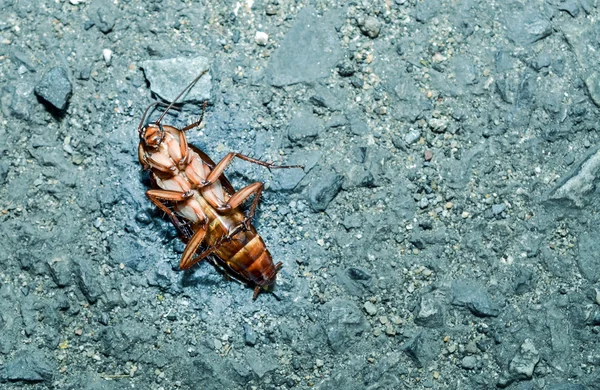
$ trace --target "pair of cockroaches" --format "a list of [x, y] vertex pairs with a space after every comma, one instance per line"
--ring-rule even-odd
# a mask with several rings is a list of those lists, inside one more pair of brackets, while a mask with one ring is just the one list
[[[186, 270], [205, 258], [209, 258], [213, 264], [235, 278], [253, 286], [255, 300], [261, 290], [270, 290], [275, 282], [277, 273], [283, 263], [273, 264], [272, 258], [263, 241], [251, 224], [251, 220], [258, 205], [264, 184], [260, 182], [253, 183], [236, 192], [223, 173], [235, 157], [269, 168], [304, 168], [300, 166], [282, 166], [262, 161], [234, 152], [228, 153], [217, 165], [200, 149], [187, 143], [185, 132], [202, 125], [202, 119], [180, 129], [161, 123], [167, 113], [184, 93], [189, 89], [208, 71], [204, 71], [189, 84], [165, 109], [156, 122], [145, 124], [146, 117], [152, 108], [165, 104], [157, 102], [150, 104], [144, 113], [138, 128], [140, 140], [138, 151], [139, 160], [144, 168], [150, 171], [150, 177], [154, 188], [146, 192], [147, 198], [168, 216], [187, 244], [181, 258], [179, 268]], [[248, 212], [244, 215], [241, 206], [250, 196], [255, 196]]]

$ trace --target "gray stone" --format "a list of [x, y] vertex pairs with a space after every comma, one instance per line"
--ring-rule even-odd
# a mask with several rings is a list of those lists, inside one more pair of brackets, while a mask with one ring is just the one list
[[99, 272], [95, 272], [92, 267], [91, 261], [89, 258], [84, 260], [80, 260], [74, 263], [75, 280], [81, 291], [88, 301], [90, 303], [95, 303], [102, 293], [102, 290], [99, 281], [98, 283]]
[[555, 384], [547, 386], [547, 390], [587, 390], [587, 387], [583, 385], [579, 384], [571, 383], [558, 383], [560, 384]]
[[248, 348], [244, 352], [245, 357], [247, 363], [250, 368], [259, 378], [263, 378], [267, 373], [273, 371], [279, 367], [279, 366], [273, 357], [267, 355], [261, 354], [255, 349]]
[[544, 39], [552, 34], [552, 25], [549, 19], [538, 11], [537, 9], [519, 9], [519, 7], [515, 7], [512, 13], [506, 15], [507, 36], [517, 44], [528, 45]]
[[379, 35], [381, 27], [379, 20], [375, 17], [369, 15], [360, 26], [361, 32], [365, 35], [371, 38], [375, 38]]
[[461, 361], [461, 367], [465, 369], [470, 370], [475, 369], [477, 365], [477, 358], [474, 356], [465, 356]]
[[444, 317], [439, 300], [437, 297], [431, 294], [427, 294], [421, 297], [417, 314], [416, 314], [414, 322], [418, 325], [430, 328], [438, 328], [444, 325]]
[[587, 91], [593, 103], [598, 107], [600, 107], [600, 74], [597, 72], [593, 72], [585, 79], [585, 83]]
[[408, 133], [404, 136], [404, 140], [407, 145], [410, 145], [414, 143], [420, 139], [421, 135], [421, 134], [420, 130], [416, 129], [410, 129]]
[[547, 193], [547, 198], [551, 200], [565, 200], [570, 201], [576, 206], [580, 208], [586, 205], [595, 198], [593, 195], [596, 190], [596, 183], [600, 175], [600, 148], [595, 148], [588, 156], [566, 175], [558, 181], [557, 185]]
[[558, 4], [558, 9], [566, 12], [573, 17], [577, 17], [579, 14], [580, 10], [577, 4], [573, 1], [571, 1], [567, 0]]
[[157, 335], [156, 329], [152, 326], [147, 325], [139, 321], [127, 320], [122, 323], [114, 326], [109, 326], [102, 328], [99, 335], [101, 348], [101, 352], [105, 355], [114, 357], [118, 359], [127, 360], [131, 352], [137, 348], [145, 348], [143, 346], [155, 342]]
[[[141, 66], [147, 79], [150, 83], [152, 92], [167, 102], [172, 102], [184, 89], [191, 82], [202, 72], [209, 69], [209, 59], [201, 56], [187, 58], [185, 57], [179, 57], [170, 59], [156, 60], [150, 60], [142, 62]], [[179, 99], [178, 103], [192, 103], [196, 104], [210, 99], [212, 85], [210, 72], [203, 75], [190, 90]]]
[[285, 157], [282, 163], [288, 165], [302, 165], [304, 169], [299, 168], [289, 169], [278, 169], [272, 170], [273, 180], [269, 189], [273, 191], [289, 191], [294, 190], [306, 175], [317, 163], [321, 157], [322, 152], [318, 151], [306, 151], [302, 150]]
[[339, 352], [346, 350], [361, 340], [361, 335], [370, 328], [363, 313], [353, 302], [336, 299], [324, 305], [323, 311], [327, 322], [325, 327], [329, 345], [334, 351]]
[[579, 256], [577, 256], [577, 261], [580, 272], [586, 279], [593, 283], [595, 283], [600, 280], [600, 263], [599, 259], [600, 249], [600, 231], [596, 230], [584, 231], [579, 237]]
[[15, 357], [3, 366], [3, 372], [0, 370], [0, 380], [3, 376], [7, 380], [12, 381], [35, 382], [51, 381], [53, 377], [53, 373], [55, 369], [49, 361], [38, 351], [31, 351], [23, 350], [16, 353]]
[[306, 144], [315, 139], [323, 131], [323, 122], [307, 110], [300, 110], [292, 119], [288, 127], [288, 137], [293, 144], [301, 146]]
[[49, 268], [50, 274], [53, 280], [58, 287], [63, 287], [68, 286], [71, 282], [71, 274], [72, 270], [71, 261], [65, 258], [59, 257], [60, 258], [55, 258], [47, 263]]
[[97, 26], [100, 31], [105, 34], [110, 33], [113, 29], [116, 23], [118, 16], [118, 12], [116, 7], [109, 2], [99, 1], [93, 1], [88, 10], [88, 15], [93, 24]]
[[464, 280], [462, 281], [454, 281], [452, 284], [452, 305], [467, 307], [474, 315], [481, 317], [494, 317], [499, 315], [499, 310], [496, 304], [492, 302], [491, 298], [486, 288], [477, 282]]
[[370, 130], [368, 125], [365, 120], [364, 120], [360, 118], [356, 115], [352, 115], [349, 117], [350, 125], [350, 129], [353, 135], [361, 136], [366, 135], [370, 133]]
[[504, 212], [506, 208], [507, 207], [503, 204], [494, 204], [491, 209], [492, 213], [494, 216], [498, 216]]
[[249, 346], [254, 346], [256, 343], [257, 339], [256, 334], [250, 325], [244, 323], [243, 328], [243, 335], [245, 344]]
[[320, 174], [318, 177], [313, 178], [313, 182], [310, 184], [308, 192], [309, 200], [311, 207], [314, 211], [325, 211], [330, 202], [333, 200], [342, 188], [343, 176], [332, 171], [328, 171]]
[[43, 99], [57, 109], [61, 111], [65, 110], [72, 94], [72, 85], [68, 78], [67, 71], [61, 67], [54, 67], [44, 74], [41, 81], [36, 85], [35, 90], [36, 95]]
[[530, 339], [526, 339], [520, 347], [520, 348], [509, 364], [508, 370], [503, 375], [498, 382], [498, 387], [505, 387], [516, 381], [529, 379], [532, 378], [535, 367], [540, 359], [539, 353]]
[[415, 14], [415, 18], [418, 22], [425, 23], [437, 15], [440, 10], [441, 6], [441, 0], [426, 0], [417, 2], [416, 12]]
[[373, 316], [377, 314], [377, 309], [375, 305], [372, 302], [368, 301], [363, 305], [363, 306], [366, 312], [371, 316]]
[[306, 82], [312, 82], [318, 79], [328, 77], [338, 61], [341, 57], [341, 50], [337, 32], [335, 27], [341, 19], [339, 13], [335, 10], [330, 11], [319, 17], [316, 10], [311, 6], [307, 6], [298, 13], [294, 24], [279, 46], [271, 56], [267, 72], [270, 84], [277, 87]]

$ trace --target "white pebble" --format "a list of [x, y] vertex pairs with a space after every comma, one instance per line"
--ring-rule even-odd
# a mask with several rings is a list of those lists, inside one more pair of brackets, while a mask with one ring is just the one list
[[113, 51], [109, 49], [103, 49], [103, 56], [104, 60], [107, 65], [110, 65], [112, 57]]
[[258, 31], [257, 31], [255, 35], [255, 41], [258, 45], [265, 46], [268, 42], [268, 34], [264, 32]]

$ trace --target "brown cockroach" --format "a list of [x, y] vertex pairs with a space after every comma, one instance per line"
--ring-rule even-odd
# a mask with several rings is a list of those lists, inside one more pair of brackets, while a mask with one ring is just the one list
[[[144, 169], [149, 170], [153, 188], [145, 193], [149, 200], [168, 216], [187, 244], [182, 255], [179, 266], [184, 271], [205, 258], [213, 259], [212, 263], [237, 279], [254, 286], [254, 300], [261, 290], [271, 290], [282, 263], [273, 264], [272, 258], [263, 241], [251, 223], [263, 190], [263, 183], [255, 182], [236, 192], [223, 172], [235, 157], [270, 169], [279, 168], [304, 168], [300, 166], [283, 166], [258, 160], [238, 153], [230, 152], [217, 165], [203, 151], [187, 142], [185, 132], [202, 125], [206, 101], [199, 120], [181, 129], [161, 123], [167, 113], [184, 93], [190, 89], [208, 70], [198, 76], [168, 105], [158, 102], [150, 104], [145, 111], [138, 127], [139, 137], [138, 157]], [[167, 106], [155, 123], [145, 124], [147, 114], [158, 105]], [[247, 214], [242, 213], [241, 205], [251, 196], [255, 196]]]

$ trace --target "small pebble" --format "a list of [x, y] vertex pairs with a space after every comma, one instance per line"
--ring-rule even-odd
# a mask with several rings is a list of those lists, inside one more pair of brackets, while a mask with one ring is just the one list
[[316, 366], [319, 367], [319, 368], [324, 366], [324, 361], [321, 359], [316, 359]]
[[424, 152], [424, 160], [427, 161], [431, 161], [431, 160], [433, 157], [433, 152], [429, 149]]
[[419, 140], [421, 133], [419, 130], [411, 128], [408, 133], [404, 136], [404, 141], [409, 145]]
[[372, 303], [368, 301], [364, 304], [364, 308], [367, 313], [372, 316], [376, 315], [377, 314], [377, 310], [376, 306]]
[[476, 366], [477, 361], [476, 357], [472, 356], [467, 356], [463, 358], [461, 362], [461, 366], [466, 369], [471, 370], [469, 369], [474, 369]]
[[111, 63], [112, 56], [113, 52], [111, 49], [103, 49], [103, 57], [106, 64], [106, 65], [110, 65]]
[[257, 31], [255, 35], [255, 41], [258, 45], [265, 46], [267, 45], [268, 41], [268, 34], [264, 33], [266, 32]]

